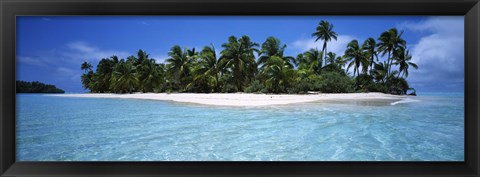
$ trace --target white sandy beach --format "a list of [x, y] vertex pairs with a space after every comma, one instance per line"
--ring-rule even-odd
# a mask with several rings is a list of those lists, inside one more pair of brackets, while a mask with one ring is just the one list
[[408, 96], [403, 96], [380, 93], [353, 93], [331, 94], [313, 94], [303, 95], [281, 94], [280, 95], [274, 94], [262, 94], [240, 93], [212, 93], [208, 94], [192, 93], [173, 93], [169, 94], [165, 93], [145, 93], [123, 94], [99, 94], [87, 93], [85, 94], [60, 94], [54, 96], [91, 98], [115, 98], [138, 99], [142, 99], [157, 100], [190, 103], [224, 106], [259, 106], [278, 105], [300, 103], [318, 101], [322, 101], [357, 100], [389, 100], [393, 102], [401, 100]]

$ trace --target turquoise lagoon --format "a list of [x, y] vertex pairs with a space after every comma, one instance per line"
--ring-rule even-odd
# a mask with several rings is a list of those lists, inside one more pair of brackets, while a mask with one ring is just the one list
[[223, 107], [149, 100], [125, 99], [58, 97], [40, 94], [17, 94], [16, 143], [16, 161], [464, 161], [464, 93], [421, 93], [416, 97], [410, 97], [406, 100], [394, 103], [386, 101], [352, 101], [318, 102], [277, 106], [253, 107]]

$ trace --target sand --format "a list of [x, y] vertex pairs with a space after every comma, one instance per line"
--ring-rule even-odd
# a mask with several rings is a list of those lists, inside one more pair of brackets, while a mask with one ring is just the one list
[[212, 93], [208, 94], [192, 93], [173, 93], [169, 94], [165, 93], [145, 93], [123, 94], [99, 94], [87, 93], [85, 94], [59, 94], [53, 96], [89, 98], [113, 98], [136, 99], [141, 99], [158, 100], [200, 104], [222, 106], [260, 106], [279, 105], [300, 103], [320, 101], [358, 100], [365, 100], [398, 101], [407, 97], [408, 96], [403, 96], [380, 93], [353, 93], [331, 94], [309, 94], [305, 95], [285, 94], [262, 94], [240, 93]]

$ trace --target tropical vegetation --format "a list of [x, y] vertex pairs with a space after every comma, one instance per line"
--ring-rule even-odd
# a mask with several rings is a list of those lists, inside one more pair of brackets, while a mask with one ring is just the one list
[[411, 90], [406, 80], [410, 69], [418, 69], [417, 65], [412, 62], [412, 56], [408, 50], [406, 41], [402, 37], [403, 31], [399, 32], [396, 28], [392, 28], [380, 34], [377, 39], [370, 37], [362, 43], [356, 39], [349, 42], [344, 53], [338, 54], [327, 50], [328, 43], [337, 39], [338, 34], [334, 30], [333, 24], [322, 20], [312, 35], [316, 42], [322, 42], [322, 49], [313, 48], [294, 57], [285, 55], [286, 44], [282, 44], [279, 38], [269, 37], [261, 44], [252, 41], [249, 36], [230, 36], [225, 43], [221, 44], [221, 50], [217, 50], [213, 44], [208, 45], [199, 51], [194, 48], [187, 48], [176, 45], [171, 48], [164, 63], [158, 63], [145, 51], [139, 50], [135, 56], [130, 56], [125, 59], [120, 59], [116, 56], [101, 59], [94, 69], [91, 63], [85, 62], [81, 64], [81, 68], [84, 72], [80, 79], [84, 88], [94, 93], [172, 92], [215, 93], [245, 92], [254, 93], [305, 93], [312, 92], [335, 93], [366, 92], [380, 92], [394, 94], [406, 94], [407, 90]]
[[28, 81], [17, 80], [16, 83], [16, 93], [64, 93], [65, 91], [56, 87], [56, 86], [39, 82], [40, 81], [26, 82]]

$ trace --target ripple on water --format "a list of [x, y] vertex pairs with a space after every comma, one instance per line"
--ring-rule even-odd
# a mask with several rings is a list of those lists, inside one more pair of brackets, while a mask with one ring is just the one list
[[372, 161], [404, 161], [464, 161], [464, 152], [463, 95], [459, 95], [445, 97], [441, 95], [416, 97], [420, 101], [399, 103], [391, 105], [389, 101], [357, 101], [313, 102], [290, 105], [283, 105], [259, 107], [224, 107], [187, 104], [147, 100], [135, 100], [88, 98], [47, 97], [40, 95], [17, 95], [17, 160], [22, 161], [38, 160], [73, 161], [108, 161], [117, 160], [130, 161], [237, 160], [269, 160]]

